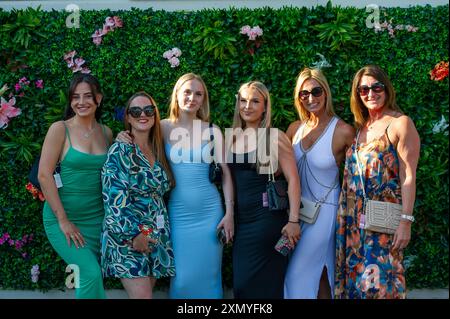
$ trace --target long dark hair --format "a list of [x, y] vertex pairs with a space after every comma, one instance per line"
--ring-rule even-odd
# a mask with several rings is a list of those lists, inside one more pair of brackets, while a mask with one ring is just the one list
[[102, 94], [101, 86], [97, 78], [92, 75], [80, 73], [80, 74], [75, 75], [71, 81], [69, 88], [68, 97], [68, 104], [65, 111], [64, 116], [64, 120], [67, 120], [75, 116], [75, 112], [73, 110], [71, 106], [71, 102], [76, 88], [78, 84], [83, 83], [87, 83], [89, 86], [93, 95], [94, 102], [97, 106], [96, 110], [95, 115], [96, 120], [99, 121], [102, 113], [99, 101], [97, 101], [97, 94]]

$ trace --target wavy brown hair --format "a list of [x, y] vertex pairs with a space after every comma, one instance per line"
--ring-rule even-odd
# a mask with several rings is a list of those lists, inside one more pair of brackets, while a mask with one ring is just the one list
[[386, 93], [385, 105], [387, 108], [398, 112], [403, 114], [403, 112], [398, 106], [396, 102], [396, 94], [393, 86], [388, 76], [379, 66], [375, 65], [368, 65], [358, 70], [353, 79], [350, 103], [351, 112], [353, 113], [354, 117], [355, 125], [357, 129], [361, 128], [366, 122], [369, 116], [369, 112], [363, 103], [358, 93], [358, 87], [363, 76], [370, 76], [374, 78], [385, 86], [385, 95]]
[[155, 101], [149, 94], [143, 91], [141, 91], [132, 95], [127, 102], [126, 107], [124, 113], [124, 121], [125, 129], [131, 132], [131, 126], [128, 121], [128, 110], [130, 107], [133, 100], [138, 97], [144, 97], [148, 98], [151, 102], [151, 104], [155, 107], [154, 124], [149, 133], [148, 140], [151, 147], [152, 151], [155, 155], [155, 159], [159, 161], [166, 172], [169, 178], [170, 183], [171, 187], [175, 187], [175, 180], [169, 164], [167, 160], [164, 148], [163, 139], [161, 130], [160, 119], [160, 115], [159, 110]]

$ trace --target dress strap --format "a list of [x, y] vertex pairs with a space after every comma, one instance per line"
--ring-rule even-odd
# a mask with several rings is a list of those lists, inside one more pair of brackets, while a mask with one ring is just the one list
[[65, 122], [66, 121], [63, 121], [64, 127], [65, 125], [66, 136], [68, 137], [69, 141], [70, 147], [72, 147], [71, 141], [70, 134], [69, 130]]
[[389, 143], [392, 144], [392, 143], [389, 137], [388, 133], [388, 129], [393, 121], [395, 119], [392, 119], [387, 126], [385, 130], [385, 133], [384, 133], [386, 136]]

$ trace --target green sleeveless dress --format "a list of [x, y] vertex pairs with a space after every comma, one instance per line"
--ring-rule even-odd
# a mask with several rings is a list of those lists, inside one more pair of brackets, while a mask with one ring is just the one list
[[[45, 202], [43, 210], [43, 218], [44, 228], [50, 243], [63, 260], [69, 264], [74, 276], [71, 282], [76, 289], [76, 298], [105, 298], [101, 269], [99, 264], [100, 256], [100, 236], [104, 214], [104, 210], [102, 197], [101, 170], [107, 156], [107, 153], [98, 155], [81, 152], [72, 147], [68, 129], [66, 126], [66, 135], [69, 140], [70, 146], [64, 158], [61, 162], [61, 178], [63, 185], [58, 191], [63, 206], [69, 220], [78, 227], [86, 243], [84, 247], [76, 248], [73, 242], [68, 246], [67, 241], [49, 204]], [[106, 145], [108, 145], [104, 127], [102, 126]]]

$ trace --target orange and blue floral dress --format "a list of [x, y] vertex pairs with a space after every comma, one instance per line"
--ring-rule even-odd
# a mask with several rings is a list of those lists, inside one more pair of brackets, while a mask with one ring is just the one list
[[366, 194], [369, 199], [396, 203], [401, 204], [401, 189], [399, 171], [399, 161], [397, 151], [390, 141], [385, 130], [384, 135], [367, 143], [357, 143], [355, 138], [351, 147], [347, 150], [342, 189], [340, 197], [336, 228], [336, 248], [335, 299], [383, 299], [406, 298], [405, 278], [403, 262], [403, 250], [392, 250], [393, 235], [374, 232], [359, 228], [364, 199], [362, 186], [356, 159], [356, 146], [358, 151], [363, 177]]

